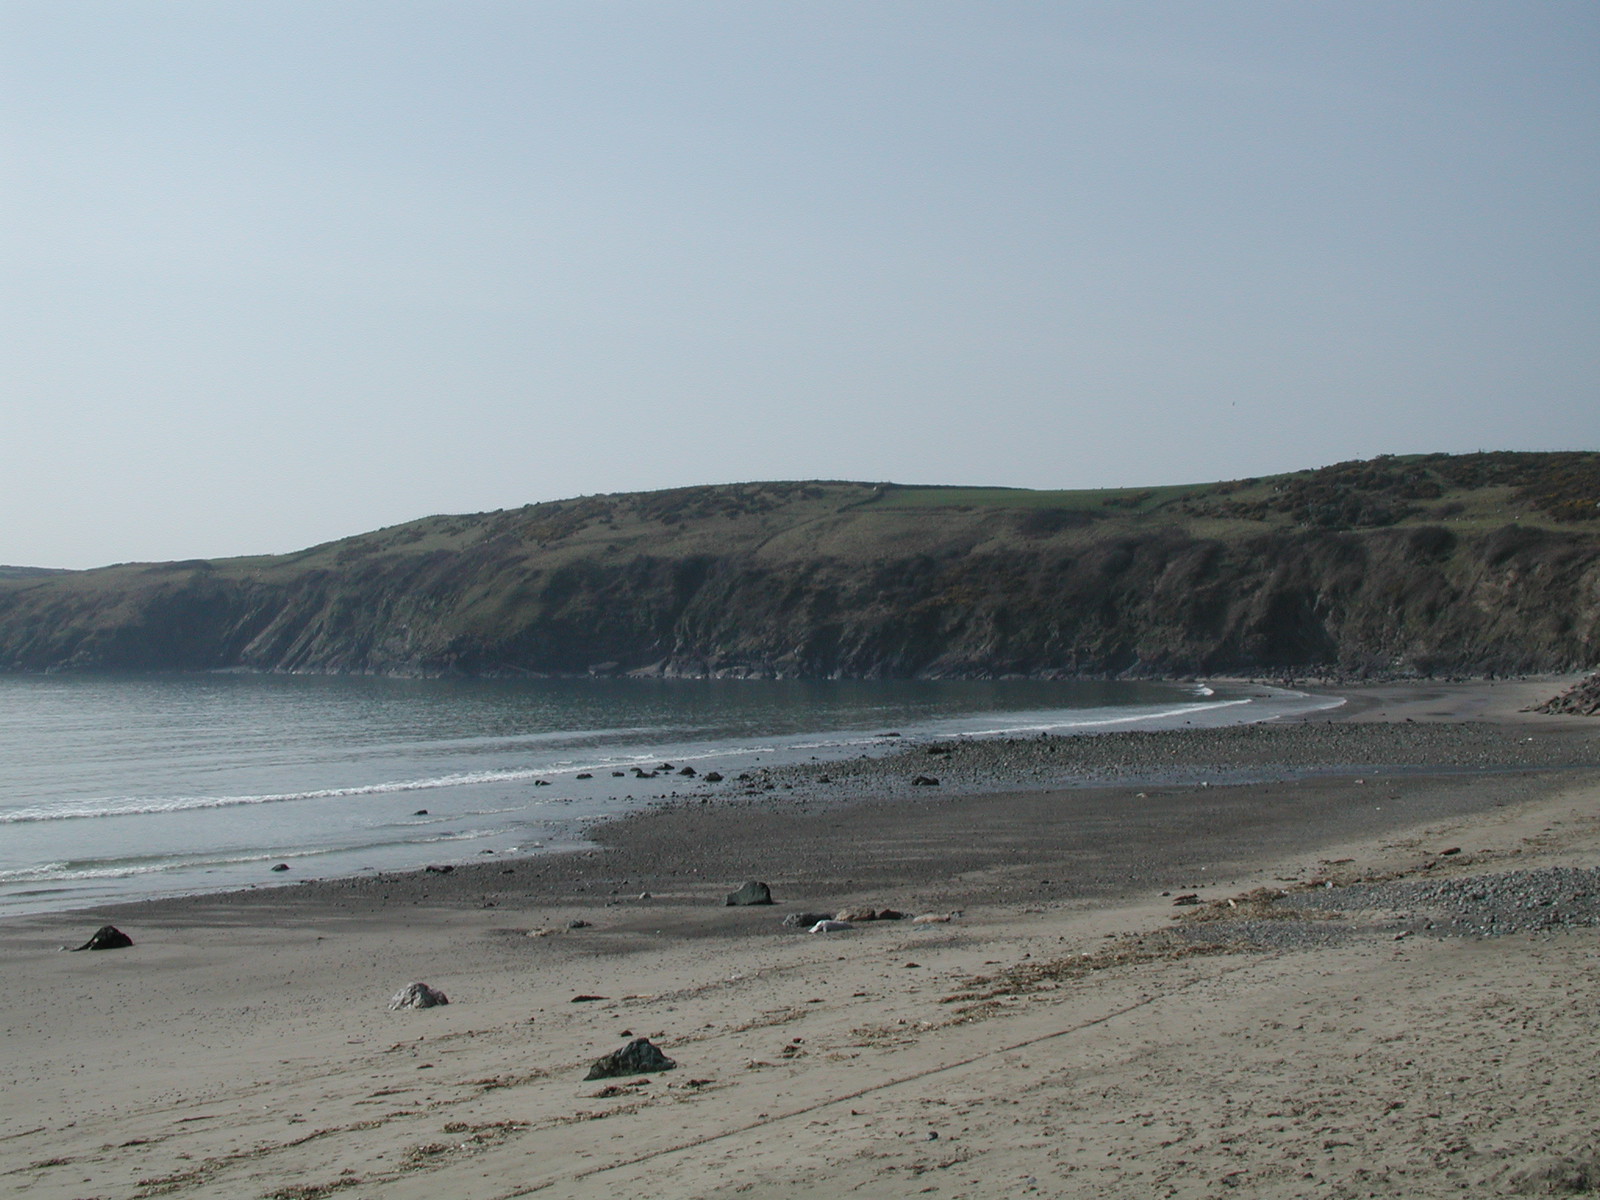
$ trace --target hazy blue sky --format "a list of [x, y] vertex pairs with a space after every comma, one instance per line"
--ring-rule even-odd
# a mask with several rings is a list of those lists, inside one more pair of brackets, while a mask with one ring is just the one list
[[1226, 479], [1396, 451], [1600, 448], [1600, 5], [1591, 0], [1113, 3], [975, 1], [633, 2], [0, 0], [3, 215], [0, 225], [0, 562], [56, 566], [281, 551], [435, 512], [484, 510], [565, 496], [761, 478], [828, 478], [1073, 487]]

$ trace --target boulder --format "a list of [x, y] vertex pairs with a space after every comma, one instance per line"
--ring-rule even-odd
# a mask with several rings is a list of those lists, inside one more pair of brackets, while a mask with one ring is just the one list
[[725, 899], [725, 906], [769, 905], [774, 903], [769, 887], [766, 883], [757, 881], [748, 881], [737, 890], [728, 894]]
[[87, 950], [104, 950], [131, 947], [134, 943], [130, 937], [112, 925], [106, 925], [101, 927], [82, 945], [74, 949], [78, 951]]
[[686, 765], [679, 770], [678, 775], [686, 777], [695, 777], [698, 773], [694, 767]]
[[585, 1081], [643, 1074], [674, 1069], [677, 1065], [675, 1061], [667, 1057], [646, 1038], [639, 1038], [630, 1042], [621, 1049], [596, 1060], [585, 1077]]
[[716, 783], [723, 781], [723, 775], [716, 771], [709, 771], [703, 777], [705, 782]]
[[407, 1009], [424, 1009], [448, 1004], [449, 1000], [444, 993], [421, 982], [411, 982], [392, 997], [389, 1006], [392, 1012]]
[[820, 921], [830, 920], [834, 919], [834, 914], [815, 912], [798, 912], [787, 915], [782, 922], [785, 927], [808, 929]]

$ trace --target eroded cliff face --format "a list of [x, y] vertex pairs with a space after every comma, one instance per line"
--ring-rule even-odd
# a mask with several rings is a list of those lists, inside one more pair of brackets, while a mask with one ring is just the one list
[[130, 566], [0, 582], [0, 668], [21, 671], [242, 668], [286, 672], [419, 674], [626, 673], [877, 677], [1031, 675], [1154, 675], [1334, 671], [1350, 674], [1520, 672], [1579, 669], [1600, 662], [1600, 530], [1526, 520], [1434, 519], [1425, 505], [1394, 525], [1336, 530], [1196, 514], [1192, 488], [1177, 506], [1149, 492], [1052, 507], [1028, 492], [963, 505], [961, 493], [929, 495], [860, 484], [766, 484], [579, 500], [475, 517], [433, 518], [279, 558]]

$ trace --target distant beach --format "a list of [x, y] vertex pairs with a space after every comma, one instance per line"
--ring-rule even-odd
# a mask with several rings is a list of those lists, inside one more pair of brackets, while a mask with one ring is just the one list
[[[387, 874], [0, 920], [0, 962], [8, 979], [8, 1109], [0, 1167], [25, 1196], [239, 1195], [688, 1196], [875, 1194], [1210, 1195], [1225, 1187], [1260, 1196], [1501, 1194], [1583, 1166], [1593, 1126], [1589, 1014], [1600, 1000], [1600, 907], [1581, 880], [1600, 879], [1600, 725], [1516, 711], [1560, 683], [1349, 688], [1339, 712], [1293, 725], [923, 744], [872, 762], [843, 784], [827, 763], [774, 770], [754, 795], [663, 804], [592, 829], [592, 849], [444, 871]], [[641, 1077], [585, 1082], [591, 1060], [645, 1036], [678, 1064]], [[1036, 786], [1029, 772], [1072, 744], [1088, 777], [1071, 787]], [[443, 990], [450, 1004], [423, 1012], [390, 1012], [388, 998], [413, 979]], [[897, 912], [826, 935], [784, 925], [786, 915]], [[128, 932], [132, 948], [64, 955], [103, 922]], [[727, 907], [724, 895], [751, 878], [771, 885], [773, 906]]]

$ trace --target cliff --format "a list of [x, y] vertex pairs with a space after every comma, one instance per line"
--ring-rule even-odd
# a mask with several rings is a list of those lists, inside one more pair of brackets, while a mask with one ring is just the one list
[[1265, 479], [1115, 492], [1058, 492], [832, 483], [759, 483], [575, 499], [480, 515], [428, 518], [282, 556], [115, 566], [91, 571], [0, 576], [0, 670], [247, 670], [395, 674], [645, 673], [863, 677], [1049, 675], [1506, 673], [1580, 669], [1600, 662], [1600, 454], [1508, 454], [1383, 458]]

